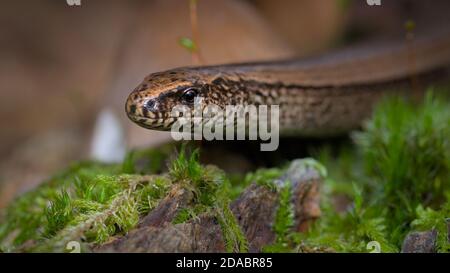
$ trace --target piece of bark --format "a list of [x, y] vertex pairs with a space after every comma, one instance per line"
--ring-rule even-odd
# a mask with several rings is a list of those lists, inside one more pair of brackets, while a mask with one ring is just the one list
[[275, 238], [275, 234], [272, 229], [278, 203], [278, 193], [269, 189], [268, 187], [258, 185], [253, 182], [243, 193], [239, 198], [232, 203], [230, 207], [237, 220], [238, 223], [249, 244], [249, 252], [259, 252], [263, 246], [274, 242]]
[[220, 227], [216, 222], [214, 217], [201, 217], [201, 218], [185, 223], [174, 225], [168, 223], [160, 227], [149, 226], [136, 229], [123, 238], [102, 246], [94, 251], [97, 252], [145, 252], [160, 253], [201, 252], [199, 253], [210, 252], [225, 252], [225, 247]]
[[292, 183], [293, 194], [292, 194], [295, 216], [295, 223], [294, 227], [297, 232], [305, 232], [311, 222], [320, 217], [321, 213], [319, 204], [320, 202], [320, 182], [322, 178], [315, 167], [307, 163], [309, 160], [297, 160], [293, 161], [283, 177], [278, 182], [283, 186], [287, 183]]
[[402, 253], [436, 253], [436, 246], [437, 232], [434, 228], [433, 230], [420, 232], [412, 232], [407, 235], [403, 243], [402, 249]]
[[[179, 208], [188, 204], [192, 197], [179, 185], [175, 185], [168, 196], [151, 212], [143, 220], [137, 229], [122, 237], [94, 249], [95, 252], [226, 252], [226, 246], [221, 227], [214, 214], [210, 213], [203, 214], [196, 218], [180, 224], [172, 224], [171, 222]], [[274, 243], [276, 235], [272, 229], [279, 202], [279, 192], [266, 186], [253, 183], [234, 201], [230, 204], [230, 208], [236, 220], [248, 242], [248, 252], [260, 252], [264, 246]], [[279, 179], [275, 181], [278, 187], [283, 187], [288, 183], [292, 183], [292, 204], [294, 209], [295, 223], [293, 230], [298, 231], [305, 230], [310, 221], [320, 216], [319, 201], [319, 188], [321, 176], [314, 168], [305, 166], [302, 161], [294, 161], [286, 173]]]
[[166, 223], [171, 222], [177, 214], [179, 209], [187, 206], [193, 199], [193, 193], [183, 188], [180, 184], [176, 184], [169, 192], [169, 193], [158, 205], [155, 209], [140, 221], [138, 227], [143, 227], [148, 226], [159, 227]]

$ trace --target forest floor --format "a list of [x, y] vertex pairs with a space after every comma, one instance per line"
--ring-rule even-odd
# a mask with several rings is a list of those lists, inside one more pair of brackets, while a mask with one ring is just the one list
[[[167, 231], [174, 228], [196, 237], [203, 224], [218, 231], [217, 244], [197, 249], [234, 252], [260, 251], [271, 252], [399, 252], [406, 247], [405, 237], [412, 232], [416, 237], [431, 236], [432, 251], [450, 252], [448, 236], [450, 212], [450, 101], [438, 92], [429, 91], [423, 102], [418, 105], [399, 98], [386, 98], [375, 110], [372, 119], [366, 122], [362, 129], [351, 134], [352, 143], [334, 151], [334, 147], [322, 148], [309, 158], [283, 165], [276, 168], [261, 169], [242, 175], [230, 175], [213, 166], [199, 164], [198, 155], [201, 149], [194, 149], [187, 145], [168, 145], [155, 149], [130, 151], [122, 164], [103, 164], [96, 162], [77, 162], [54, 176], [37, 188], [19, 197], [0, 213], [0, 248], [1, 252], [69, 252], [73, 250], [68, 244], [79, 241], [82, 252], [98, 251], [131, 250], [116, 244], [117, 242], [139, 244], [140, 233], [168, 232], [168, 236], [178, 236]], [[299, 209], [292, 202], [298, 193], [293, 183], [279, 183], [280, 179], [288, 180], [285, 175], [294, 167], [315, 169], [314, 183], [320, 183], [317, 204], [321, 211], [314, 214], [313, 221], [299, 228], [299, 220], [311, 206], [304, 202]], [[269, 219], [247, 218], [249, 212], [239, 212], [240, 206], [249, 200], [258, 206], [266, 206], [273, 216]], [[260, 225], [260, 221], [267, 221], [263, 226], [270, 227], [266, 241], [255, 243], [255, 230], [248, 225]], [[147, 245], [148, 249], [132, 247], [131, 251], [162, 251], [158, 247]], [[311, 189], [305, 196], [315, 200]], [[168, 201], [178, 198], [175, 208]], [[151, 221], [154, 229], [143, 225]], [[157, 211], [161, 212], [156, 220], [152, 218]], [[173, 247], [182, 247], [181, 241]]]

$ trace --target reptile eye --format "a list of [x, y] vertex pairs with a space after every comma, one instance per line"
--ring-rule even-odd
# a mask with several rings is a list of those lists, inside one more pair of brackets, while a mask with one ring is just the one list
[[153, 99], [151, 99], [147, 101], [145, 105], [145, 106], [147, 109], [147, 110], [151, 111], [155, 111], [156, 101]]
[[193, 103], [195, 99], [198, 94], [198, 91], [196, 89], [190, 88], [184, 92], [182, 96], [182, 100], [187, 103]]

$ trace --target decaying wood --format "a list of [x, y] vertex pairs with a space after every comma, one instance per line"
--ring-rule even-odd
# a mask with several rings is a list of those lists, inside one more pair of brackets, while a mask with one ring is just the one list
[[177, 214], [179, 207], [186, 207], [193, 198], [192, 192], [185, 189], [180, 184], [176, 184], [169, 192], [169, 194], [163, 199], [155, 210], [142, 219], [138, 227], [159, 227], [166, 223], [171, 222]]
[[310, 222], [318, 218], [321, 214], [319, 205], [320, 191], [320, 176], [315, 168], [307, 165], [302, 160], [298, 160], [292, 162], [290, 167], [285, 174], [278, 182], [284, 183], [292, 183], [293, 195], [293, 201], [296, 225], [295, 225], [296, 231], [303, 232], [307, 230]]
[[[180, 224], [171, 224], [178, 210], [184, 207], [193, 200], [193, 195], [182, 187], [176, 184], [165, 199], [143, 219], [138, 227], [126, 235], [93, 250], [97, 252], [226, 252], [226, 246], [220, 225], [214, 214], [206, 213], [196, 218]], [[253, 183], [229, 206], [248, 242], [249, 252], [258, 252], [266, 245], [273, 243], [276, 237], [273, 226], [279, 202], [279, 192], [266, 186]], [[278, 187], [282, 187], [287, 183], [292, 183], [292, 204], [294, 209], [295, 223], [293, 230], [298, 231], [304, 231], [310, 222], [320, 216], [319, 201], [319, 189], [322, 178], [315, 168], [307, 166], [300, 161], [294, 161], [284, 175], [275, 182]]]

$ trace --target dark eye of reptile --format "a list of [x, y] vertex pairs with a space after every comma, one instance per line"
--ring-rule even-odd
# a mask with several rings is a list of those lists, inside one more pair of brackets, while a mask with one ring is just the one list
[[190, 89], [185, 90], [182, 96], [183, 101], [187, 103], [193, 103], [195, 98], [198, 94], [198, 92], [197, 90], [193, 88], [188, 88]]
[[147, 101], [146, 105], [147, 109], [152, 111], [154, 108], [156, 104], [155, 100], [151, 99]]

